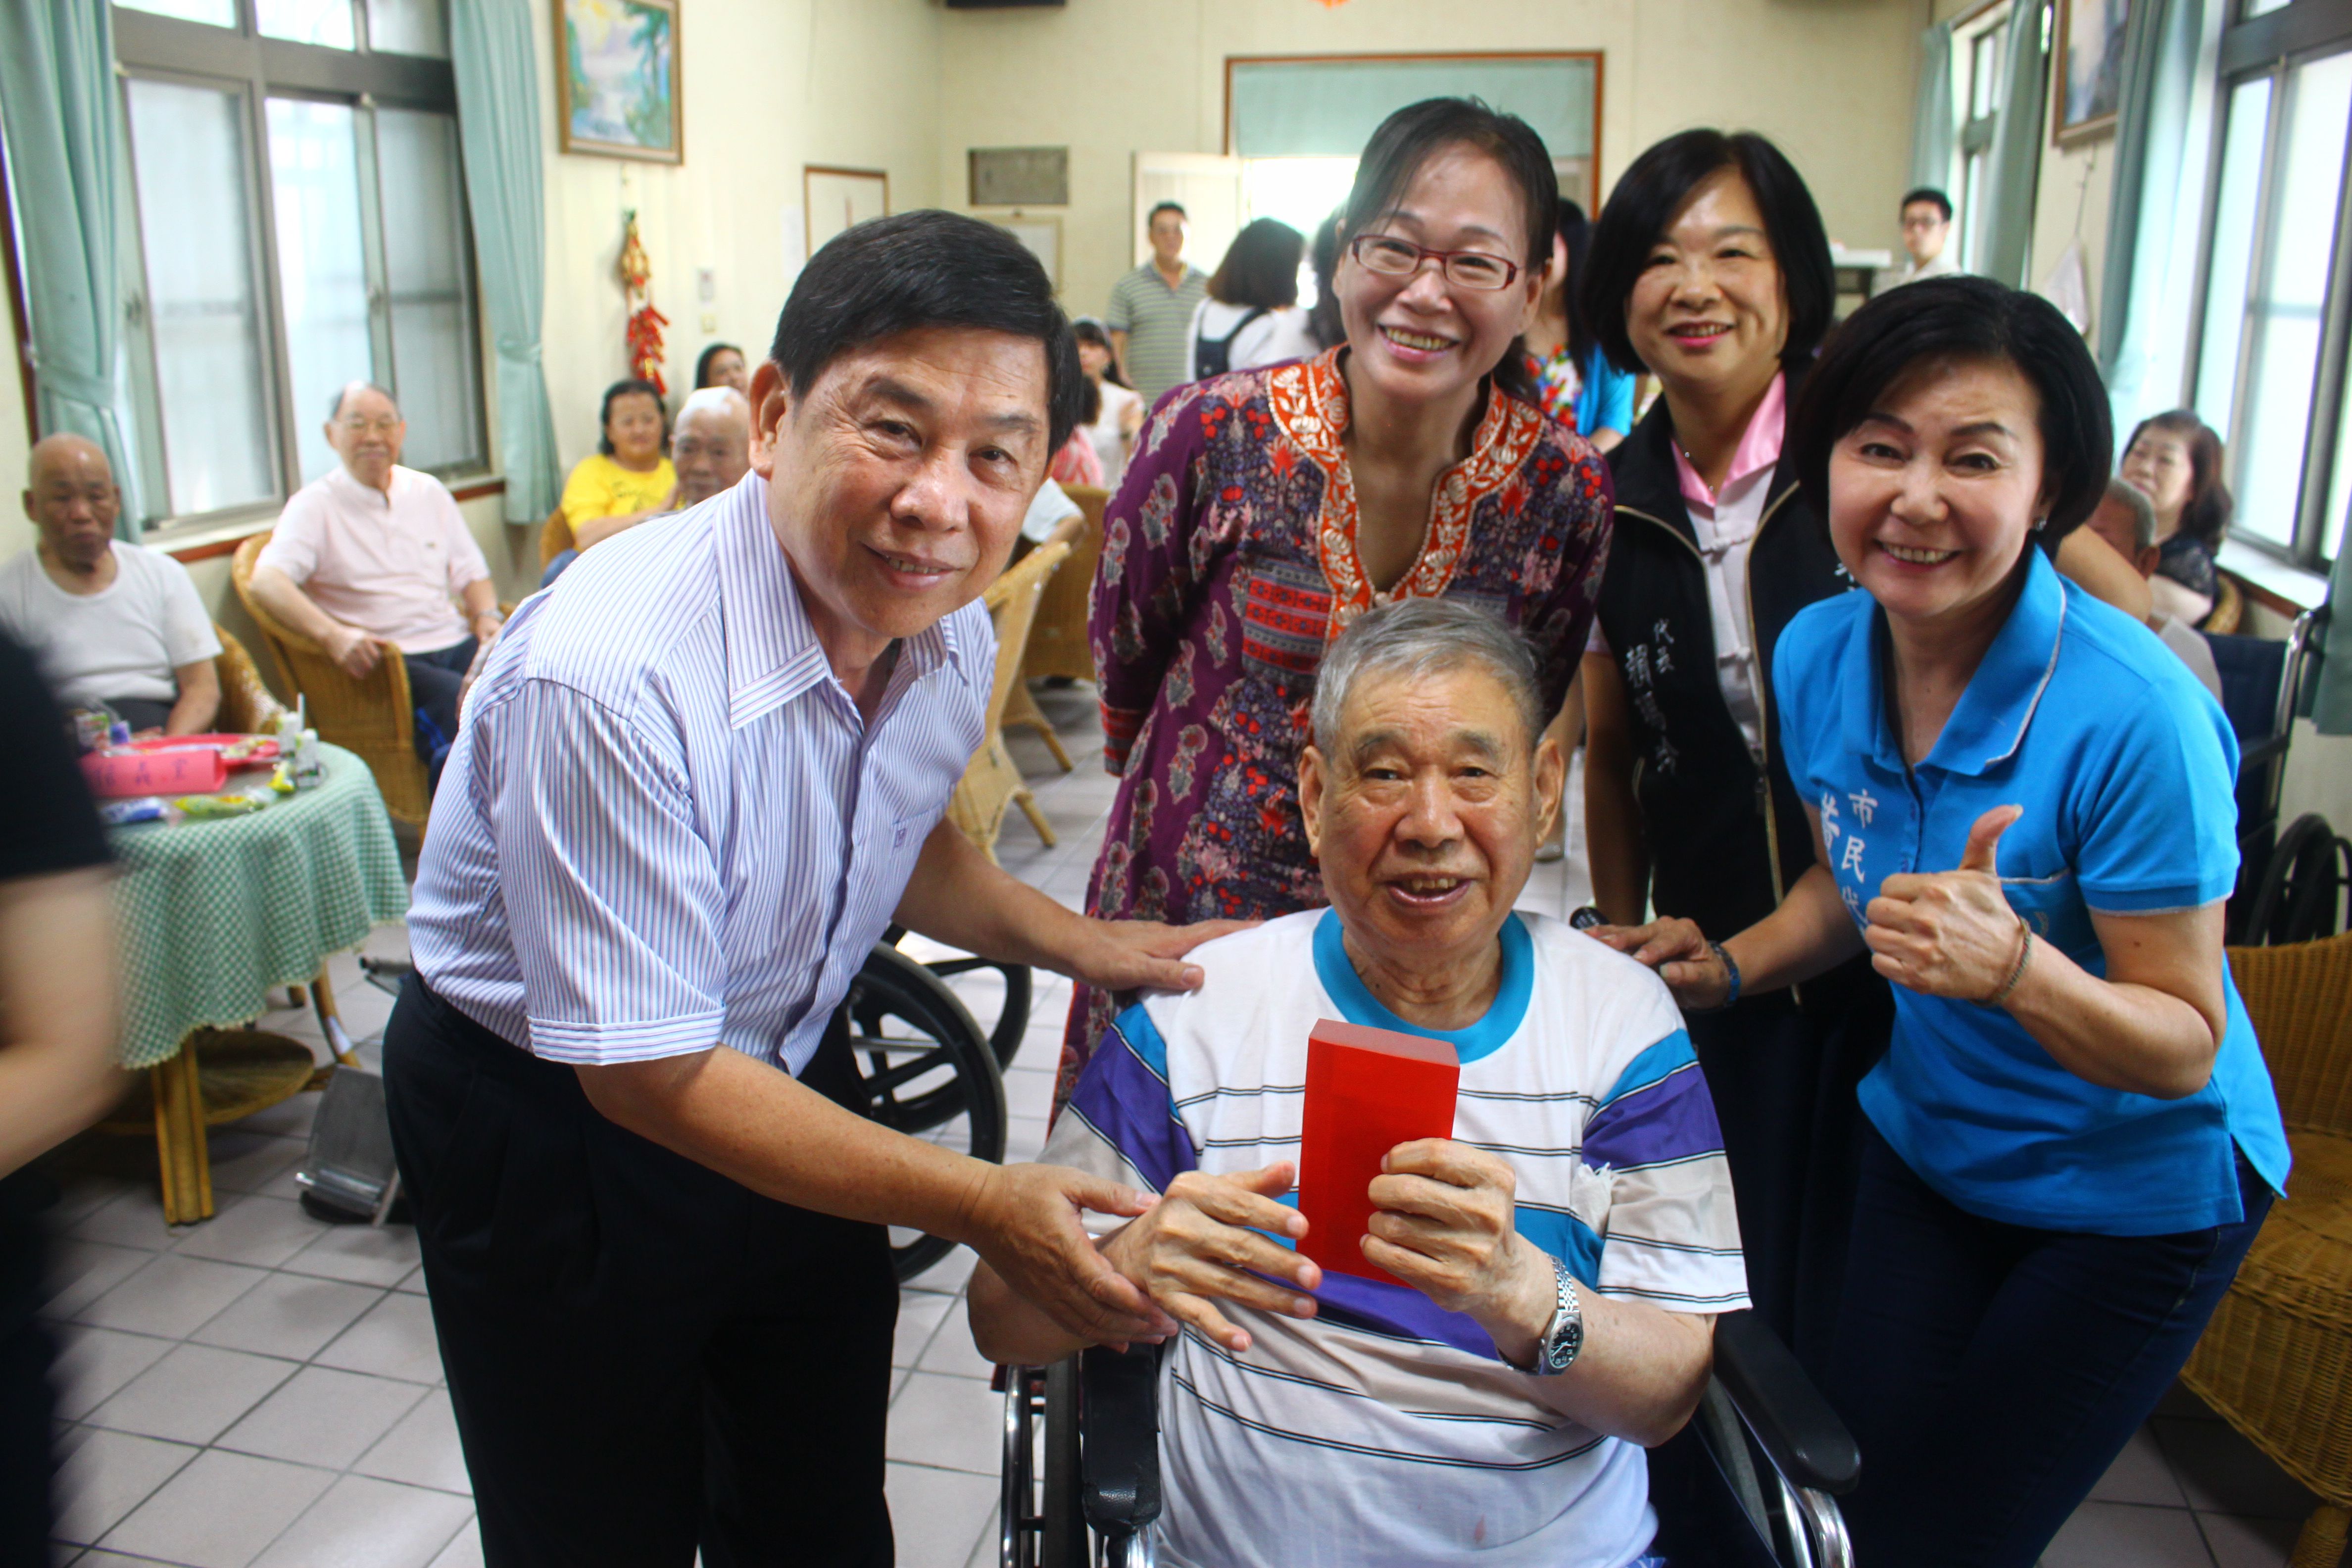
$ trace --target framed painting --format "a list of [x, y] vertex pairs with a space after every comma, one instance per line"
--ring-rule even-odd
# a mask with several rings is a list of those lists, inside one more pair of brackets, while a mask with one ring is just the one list
[[856, 224], [888, 213], [888, 183], [887, 171], [805, 164], [803, 174], [807, 254], [812, 257], [832, 238]]
[[554, 0], [560, 151], [677, 163], [683, 160], [683, 126], [680, 99], [678, 0]]
[[2072, 145], [2114, 132], [2122, 84], [2126, 28], [2132, 0], [2057, 0], [2054, 40], [2059, 75], [2053, 96], [2053, 136], [2057, 145]]

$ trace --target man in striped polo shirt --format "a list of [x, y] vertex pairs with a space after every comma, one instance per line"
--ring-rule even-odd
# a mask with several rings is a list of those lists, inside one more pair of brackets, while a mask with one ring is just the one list
[[1183, 259], [1187, 221], [1183, 206], [1165, 200], [1152, 208], [1147, 222], [1153, 257], [1119, 279], [1112, 290], [1106, 323], [1115, 356], [1148, 407], [1171, 387], [1187, 380], [1191, 324], [1195, 310], [1206, 297], [1208, 276]]
[[993, 1166], [866, 1121], [839, 1005], [890, 921], [970, 951], [1123, 987], [1197, 984], [1181, 954], [1208, 932], [1087, 921], [1003, 873], [943, 817], [983, 726], [997, 652], [980, 594], [1003, 567], [1028, 501], [1078, 416], [1076, 342], [1039, 263], [999, 228], [933, 210], [861, 224], [828, 244], [801, 273], [751, 388], [751, 471], [729, 491], [604, 542], [515, 614], [468, 700], [422, 856], [409, 927], [417, 966], [385, 1030], [386, 1084], [399, 1166], [415, 1206], [426, 1283], [489, 1566], [772, 1563], [883, 1568], [893, 1559], [883, 1451], [897, 1293], [884, 1226], [901, 1225], [968, 1243], [1075, 1335], [1123, 1342], [1165, 1321], [1089, 1242], [1080, 1210], [1134, 1215], [1140, 1200], [1116, 1182], [1047, 1164]]
[[[1459, 601], [1423, 599], [1370, 610], [1337, 639], [1322, 665], [1299, 797], [1332, 907], [1286, 917], [1194, 950], [1206, 979], [1196, 994], [1154, 996], [1126, 1012], [1090, 1061], [1051, 1138], [1046, 1157], [1163, 1194], [1152, 1211], [1107, 1237], [1105, 1254], [1184, 1325], [1163, 1363], [1160, 1412], [1163, 1491], [1160, 1562], [1194, 1567], [1246, 1563], [1384, 1568], [1468, 1560], [1521, 1568], [1621, 1568], [1644, 1560], [1654, 1531], [1643, 1448], [1677, 1431], [1704, 1391], [1713, 1315], [1747, 1305], [1735, 1211], [1714, 1110], [1675, 1003], [1650, 972], [1559, 921], [1512, 910], [1559, 795], [1564, 763], [1544, 729], [1532, 655], [1499, 621]], [[1405, 1284], [1324, 1272], [1289, 1249], [1307, 1228], [1290, 1194], [1303, 1121], [1307, 1036], [1322, 1017], [1406, 1032], [1451, 1045], [1462, 1064], [1452, 1138], [1399, 1144], [1369, 1190], [1377, 1209], [1361, 1256]], [[1076, 1344], [982, 1265], [970, 1291], [975, 1338], [994, 1359], [1049, 1362]]]

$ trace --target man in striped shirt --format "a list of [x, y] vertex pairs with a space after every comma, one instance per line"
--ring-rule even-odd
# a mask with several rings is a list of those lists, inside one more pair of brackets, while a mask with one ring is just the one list
[[1119, 1183], [1051, 1165], [991, 1166], [864, 1121], [838, 1004], [891, 920], [962, 948], [1124, 988], [1197, 984], [1182, 954], [1207, 932], [1088, 921], [999, 871], [942, 818], [981, 731], [997, 652], [979, 595], [1003, 566], [1029, 499], [1077, 417], [1079, 373], [1071, 332], [1034, 257], [990, 226], [933, 210], [863, 224], [830, 243], [802, 272], [752, 385], [752, 471], [730, 491], [610, 540], [516, 613], [470, 696], [422, 858], [410, 925], [417, 968], [385, 1031], [387, 1096], [488, 1564], [568, 1564], [888, 1563], [883, 1435], [897, 1297], [884, 1226], [909, 1226], [970, 1244], [1053, 1321], [1082, 1339], [1127, 1340], [1166, 1321], [1089, 1243], [1079, 1213], [1136, 1214], [1141, 1202]]
[[[1714, 1109], [1672, 998], [1645, 969], [1559, 921], [1511, 911], [1558, 799], [1564, 763], [1544, 728], [1532, 656], [1498, 621], [1457, 600], [1411, 600], [1369, 612], [1336, 640], [1322, 666], [1299, 798], [1332, 903], [1205, 944], [1192, 953], [1207, 975], [1198, 994], [1152, 997], [1124, 1014], [1090, 1062], [1048, 1144], [1048, 1157], [1163, 1194], [1152, 1211], [1108, 1237], [1105, 1253], [1184, 1324], [1160, 1379], [1161, 1563], [1390, 1568], [1469, 1560], [1527, 1568], [1621, 1568], [1644, 1560], [1654, 1531], [1643, 1449], [1678, 1430], [1705, 1388], [1714, 1314], [1747, 1305], [1734, 1207]], [[1415, 1034], [1452, 1046], [1461, 1064], [1452, 1138], [1399, 1144], [1369, 1188], [1376, 1210], [1361, 1255], [1403, 1284], [1324, 1272], [1289, 1249], [1307, 1228], [1290, 1194], [1303, 1123], [1307, 1036], [1322, 1017]], [[1076, 1344], [982, 1265], [969, 1298], [976, 1339], [992, 1359], [1050, 1361]]]
[[1187, 380], [1192, 314], [1206, 296], [1207, 275], [1182, 258], [1187, 228], [1185, 208], [1173, 202], [1160, 202], [1149, 213], [1148, 232], [1154, 255], [1115, 283], [1107, 317], [1107, 329], [1116, 358], [1148, 408], [1168, 389]]

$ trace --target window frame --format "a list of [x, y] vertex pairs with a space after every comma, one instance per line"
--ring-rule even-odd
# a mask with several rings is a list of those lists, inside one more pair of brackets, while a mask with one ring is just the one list
[[[2298, 0], [2250, 17], [2242, 0], [2223, 23], [2220, 42], [2195, 276], [2178, 406], [2194, 407], [2203, 363], [2231, 96], [2244, 83], [2268, 77], [2272, 81], [2253, 220], [2253, 254], [2249, 258], [2246, 310], [2267, 270], [2276, 237], [2271, 218], [2283, 173], [2281, 155], [2291, 95], [2284, 90], [2289, 73], [2301, 66], [2352, 51], [2352, 0]], [[2352, 131], [2347, 131], [2346, 153], [2341, 155], [2334, 238], [2320, 312], [2320, 334], [2288, 544], [2234, 529], [2230, 542], [2312, 573], [2326, 574], [2333, 562], [2326, 552], [2326, 510], [2341, 468], [2352, 464], [2352, 453], [2335, 450], [2345, 406], [2347, 353], [2352, 353]], [[2242, 489], [2234, 465], [2244, 445], [2239, 438], [2249, 404], [2247, 380], [2255, 332], [2240, 333], [2231, 384], [2231, 429], [2222, 432], [2232, 489]]]
[[[151, 543], [276, 514], [301, 486], [299, 427], [307, 412], [294, 406], [268, 146], [268, 104], [272, 97], [340, 104], [354, 111], [362, 231], [372, 363], [397, 367], [392, 350], [393, 323], [374, 114], [379, 108], [457, 115], [454, 70], [449, 60], [371, 49], [365, 0], [352, 0], [356, 43], [351, 50], [265, 37], [258, 32], [257, 0], [236, 0], [235, 29], [112, 5], [117, 75], [127, 138], [129, 85], [133, 79], [160, 80], [234, 92], [239, 97], [250, 205], [247, 218], [257, 305], [268, 316], [259, 345], [275, 495], [251, 502], [194, 514], [163, 510], [142, 526]], [[483, 330], [478, 261], [469, 211], [462, 201], [460, 239], [473, 340], [467, 345], [477, 380], [473, 456], [426, 470], [446, 479], [486, 477], [495, 472], [489, 426], [490, 380], [479, 341]], [[143, 464], [159, 497], [165, 497], [158, 377], [152, 358], [132, 375]], [[141, 267], [125, 308], [144, 312], [148, 297], [143, 234], [133, 234]], [[134, 227], [140, 223], [135, 149], [124, 160], [133, 188], [128, 214]]]

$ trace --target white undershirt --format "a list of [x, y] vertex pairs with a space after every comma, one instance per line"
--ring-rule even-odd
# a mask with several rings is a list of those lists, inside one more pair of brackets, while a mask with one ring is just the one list
[[1718, 682], [1727, 708], [1741, 731], [1752, 758], [1762, 765], [1762, 720], [1757, 683], [1758, 664], [1748, 587], [1748, 559], [1761, 518], [1769, 500], [1773, 468], [1767, 467], [1728, 481], [1711, 509], [1685, 497], [1685, 507], [1697, 535], [1706, 575]]

